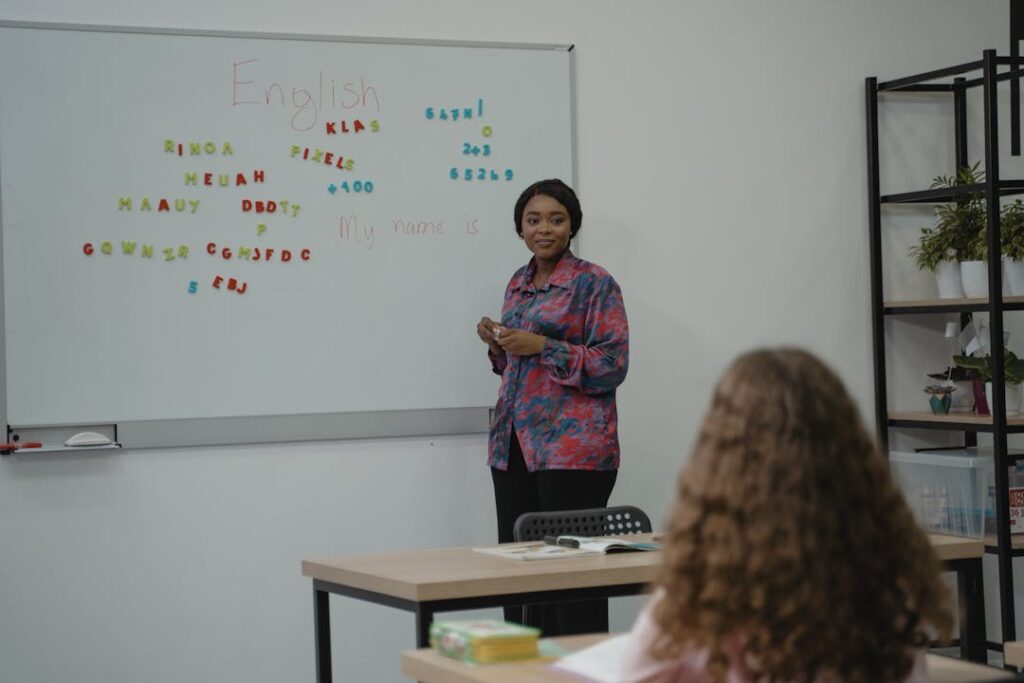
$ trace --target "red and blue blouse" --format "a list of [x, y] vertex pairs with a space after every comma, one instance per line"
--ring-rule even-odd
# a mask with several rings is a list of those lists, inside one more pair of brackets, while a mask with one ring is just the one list
[[489, 354], [494, 372], [501, 375], [501, 384], [490, 430], [488, 466], [507, 470], [512, 429], [516, 432], [528, 470], [616, 470], [619, 465], [619, 446], [617, 429], [616, 388], [624, 381], [628, 366], [628, 325], [620, 288], [611, 275], [600, 266], [578, 258], [567, 249], [555, 268], [547, 285], [538, 289], [533, 284], [536, 267], [534, 260], [513, 274], [505, 293], [500, 324], [544, 336], [548, 339], [541, 354], [526, 357], [511, 353]]

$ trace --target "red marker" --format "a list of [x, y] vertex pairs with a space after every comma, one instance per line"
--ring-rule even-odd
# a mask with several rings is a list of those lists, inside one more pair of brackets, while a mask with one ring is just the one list
[[43, 444], [40, 442], [27, 442], [23, 443], [4, 443], [0, 444], [0, 453], [8, 454], [16, 450], [22, 449], [41, 448]]

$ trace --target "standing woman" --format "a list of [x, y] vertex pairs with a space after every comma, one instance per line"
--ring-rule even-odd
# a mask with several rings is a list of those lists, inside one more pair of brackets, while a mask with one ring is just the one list
[[[626, 376], [628, 364], [628, 324], [619, 286], [605, 269], [572, 255], [568, 242], [582, 228], [582, 212], [575, 192], [559, 179], [535, 182], [522, 193], [514, 208], [515, 229], [534, 257], [512, 276], [505, 293], [500, 323], [485, 317], [477, 325], [478, 336], [486, 344], [493, 371], [502, 378], [490, 434], [488, 450], [496, 503], [499, 542], [511, 542], [514, 522], [524, 512], [606, 507], [617, 474], [619, 454], [615, 392]], [[547, 635], [607, 631], [607, 599], [544, 608], [540, 625]], [[506, 620], [521, 621], [515, 608], [506, 608]]]

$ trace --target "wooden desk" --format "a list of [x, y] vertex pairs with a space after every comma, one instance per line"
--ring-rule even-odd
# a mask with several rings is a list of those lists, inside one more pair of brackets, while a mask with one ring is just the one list
[[[511, 605], [566, 602], [641, 594], [655, 578], [661, 562], [660, 552], [627, 553], [553, 560], [515, 561], [474, 552], [469, 548], [453, 548], [303, 560], [302, 574], [313, 579], [316, 671], [318, 683], [332, 682], [329, 597], [332, 593], [414, 612], [418, 648], [427, 646], [429, 627], [436, 613]], [[961, 650], [965, 659], [985, 661], [986, 651], [981, 561], [984, 551], [983, 541], [935, 535], [930, 538], [947, 568], [957, 572], [961, 599]]]
[[646, 591], [660, 567], [661, 558], [658, 552], [624, 553], [550, 560], [516, 561], [475, 552], [470, 548], [452, 548], [302, 561], [302, 574], [313, 579], [316, 671], [318, 683], [329, 683], [332, 679], [329, 603], [330, 592], [414, 612], [418, 647], [425, 647], [429, 641], [429, 628], [435, 613], [512, 605], [566, 602], [639, 594]]
[[[578, 678], [550, 668], [549, 664], [556, 658], [550, 657], [526, 661], [480, 666], [470, 666], [443, 656], [429, 649], [408, 650], [401, 654], [401, 666], [403, 674], [422, 683], [580, 683]], [[1015, 680], [1011, 674], [1005, 670], [928, 653], [927, 658], [930, 683], [979, 683]], [[585, 648], [606, 638], [607, 634], [579, 635], [551, 639], [569, 652]]]

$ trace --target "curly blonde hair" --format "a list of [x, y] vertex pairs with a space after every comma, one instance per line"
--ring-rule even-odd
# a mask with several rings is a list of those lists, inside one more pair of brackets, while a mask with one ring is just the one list
[[837, 375], [807, 351], [784, 348], [753, 351], [738, 358], [719, 381], [689, 462], [678, 479], [678, 496], [668, 526], [660, 585], [663, 595], [653, 612], [661, 633], [650, 649], [653, 657], [667, 660], [695, 647], [710, 650], [708, 672], [719, 682], [732, 664], [728, 654], [739, 642], [741, 665], [758, 681], [808, 682], [829, 674], [848, 683], [893, 683], [906, 679], [914, 665], [914, 649], [924, 647], [932, 636], [947, 639], [952, 625], [948, 593], [939, 578], [940, 566], [927, 537], [919, 528], [889, 472], [888, 463], [864, 427], [857, 408]]

